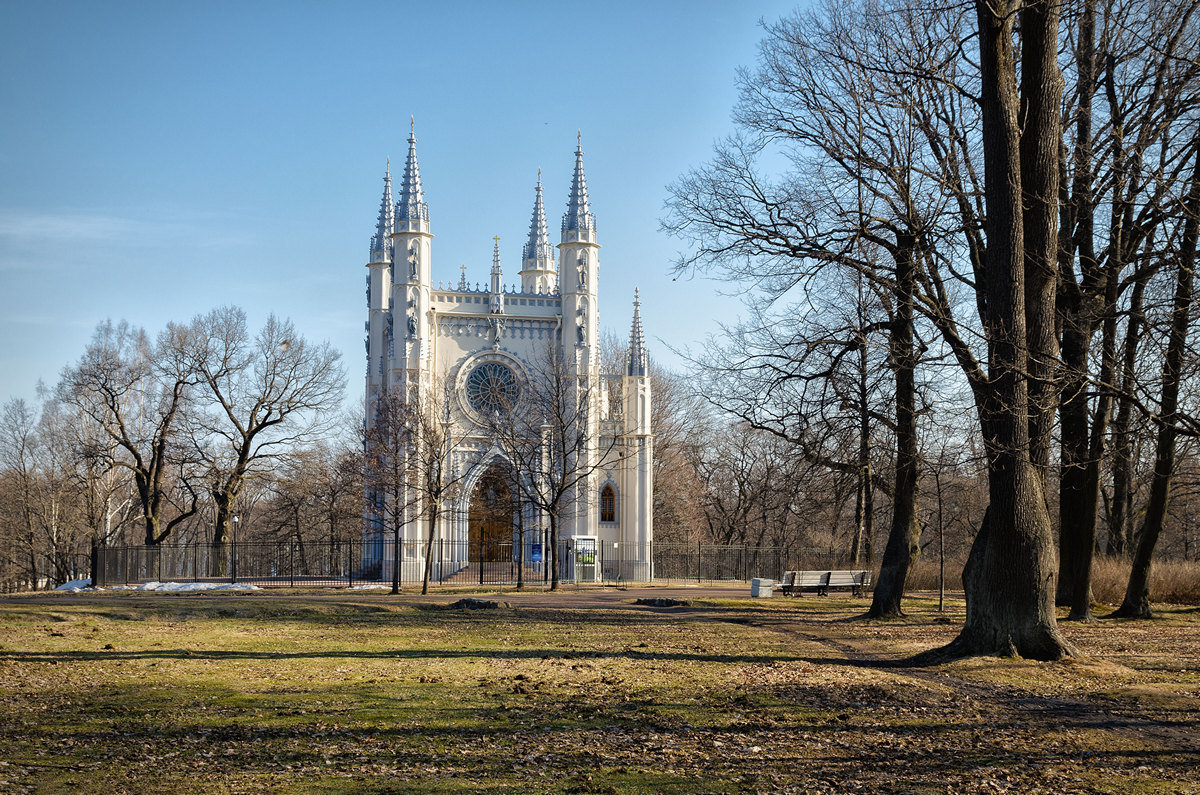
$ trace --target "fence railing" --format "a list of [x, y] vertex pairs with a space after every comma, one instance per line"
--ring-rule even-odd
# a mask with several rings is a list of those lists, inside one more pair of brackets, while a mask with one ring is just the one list
[[[215, 546], [203, 543], [113, 547], [97, 550], [94, 578], [96, 586], [132, 585], [153, 581], [244, 583], [265, 587], [350, 587], [397, 582], [406, 588], [422, 583], [428, 567], [431, 584], [444, 586], [549, 585], [556, 558], [540, 544], [436, 541], [426, 561], [425, 542], [385, 539], [311, 542], [290, 541], [246, 541]], [[761, 547], [660, 543], [642, 545], [568, 539], [558, 542], [558, 580], [566, 584], [619, 583], [747, 581], [756, 577], [779, 578], [786, 569], [837, 569], [843, 562], [814, 550]]]

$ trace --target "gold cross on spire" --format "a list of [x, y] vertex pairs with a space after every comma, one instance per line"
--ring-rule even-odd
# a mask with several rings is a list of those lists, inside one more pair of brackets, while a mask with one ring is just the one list
[[493, 239], [495, 243], [498, 243], [500, 238], [499, 237], [498, 235], [493, 237]]
[[465, 277], [466, 265], [464, 264], [460, 266], [460, 268], [464, 277]]

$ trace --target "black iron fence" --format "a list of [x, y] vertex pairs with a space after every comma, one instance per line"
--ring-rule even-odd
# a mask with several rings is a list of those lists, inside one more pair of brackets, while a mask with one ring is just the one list
[[556, 564], [559, 582], [569, 583], [709, 583], [723, 581], [747, 581], [756, 577], [778, 579], [786, 569], [838, 569], [844, 562], [815, 550], [761, 547], [662, 543], [641, 545], [568, 539], [559, 542], [556, 557], [541, 544], [435, 541], [427, 558], [424, 541], [377, 539], [333, 542], [251, 541], [212, 546], [204, 543], [114, 547], [97, 550], [93, 582], [102, 587], [160, 582], [240, 583], [262, 587], [358, 587], [385, 586], [397, 581], [403, 588], [420, 584], [428, 573], [431, 584], [443, 586], [549, 585]]

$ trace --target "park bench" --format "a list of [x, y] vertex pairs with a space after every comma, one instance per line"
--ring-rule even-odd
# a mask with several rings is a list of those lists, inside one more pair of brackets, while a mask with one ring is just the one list
[[841, 571], [785, 571], [778, 590], [785, 596], [801, 595], [805, 591], [815, 591], [818, 596], [826, 596], [831, 589], [850, 589], [853, 595], [863, 597], [871, 585], [871, 572], [867, 570], [845, 570]]

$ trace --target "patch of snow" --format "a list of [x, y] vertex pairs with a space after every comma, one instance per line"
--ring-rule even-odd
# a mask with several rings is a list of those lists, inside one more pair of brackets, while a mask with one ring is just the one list
[[167, 591], [171, 592], [188, 591], [199, 591], [220, 590], [224, 591], [261, 590], [258, 586], [249, 584], [200, 582], [187, 582], [189, 583], [151, 581], [138, 586], [135, 590], [152, 591]]
[[391, 590], [391, 585], [379, 583], [366, 583], [355, 585], [350, 587], [350, 590]]
[[69, 581], [55, 588], [56, 591], [69, 591], [76, 593], [91, 585], [91, 578], [77, 579]]

